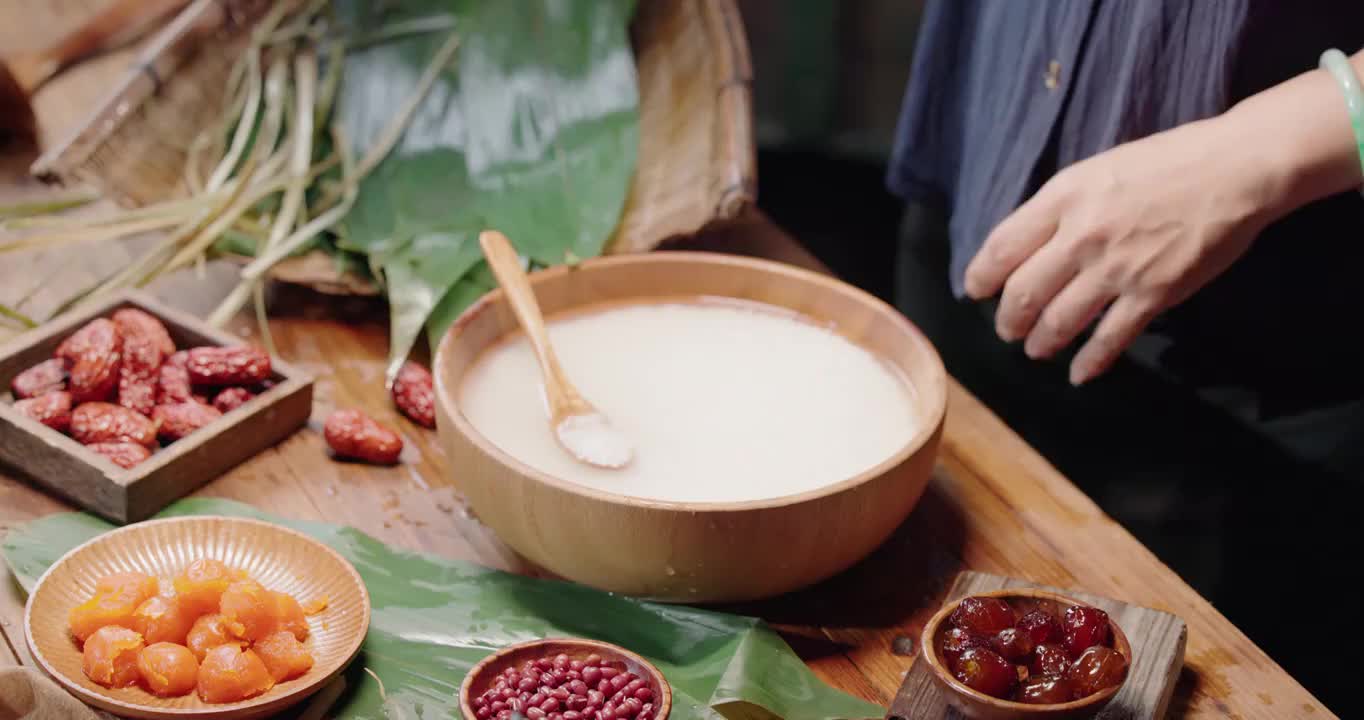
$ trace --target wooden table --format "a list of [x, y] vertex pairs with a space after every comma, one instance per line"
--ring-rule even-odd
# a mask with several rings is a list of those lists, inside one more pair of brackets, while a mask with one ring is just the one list
[[[914, 658], [893, 653], [896, 638], [915, 638], [959, 570], [974, 569], [1095, 593], [1176, 613], [1189, 623], [1187, 660], [1168, 715], [1174, 718], [1325, 718], [1334, 716], [1153, 555], [1108, 517], [967, 391], [953, 381], [939, 466], [930, 488], [911, 517], [883, 548], [855, 569], [817, 588], [741, 610], [768, 618], [826, 682], [874, 702], [888, 704]], [[237, 499], [282, 515], [351, 525], [389, 543], [519, 572], [533, 572], [463, 509], [457, 486], [446, 472], [434, 435], [400, 422], [420, 459], [391, 469], [328, 461], [316, 422], [335, 406], [358, 406], [398, 423], [382, 383], [387, 337], [384, 309], [374, 301], [333, 299], [285, 288], [274, 298], [272, 331], [284, 357], [318, 375], [313, 425], [206, 486], [199, 494]], [[59, 295], [130, 258], [125, 247], [105, 244], [24, 256], [0, 255], [0, 302], [13, 303], [36, 287], [39, 294], [25, 307], [42, 316]], [[812, 268], [823, 267], [790, 237], [757, 214], [742, 224], [689, 241], [688, 246], [766, 257]], [[231, 268], [211, 267], [204, 279], [187, 272], [157, 284], [152, 291], [171, 304], [200, 315], [213, 307], [232, 282]], [[23, 522], [71, 508], [0, 471], [0, 534]], [[12, 578], [0, 577], [0, 664], [29, 663], [21, 632], [23, 598]], [[23, 180], [25, 161], [0, 155], [0, 205], [40, 192]], [[40, 106], [40, 121], [78, 116], [81, 103], [49, 100]], [[100, 83], [92, 71], [63, 81], [97, 91]], [[0, 28], [0, 47], [31, 37], [14, 28]], [[246, 335], [256, 331], [244, 315], [235, 326]]]
[[[921, 504], [886, 546], [857, 568], [817, 588], [740, 610], [770, 619], [825, 681], [869, 700], [887, 705], [914, 659], [891, 651], [897, 636], [915, 637], [958, 571], [972, 569], [1019, 577], [1045, 584], [1088, 591], [1176, 613], [1189, 623], [1188, 663], [1180, 678], [1169, 716], [1177, 718], [1234, 717], [1245, 718], [1334, 717], [1193, 590], [1089, 500], [962, 387], [952, 381], [940, 466]], [[308, 428], [201, 489], [200, 494], [243, 500], [282, 515], [352, 525], [389, 543], [514, 571], [533, 572], [463, 509], [456, 484], [445, 471], [434, 434], [400, 422], [421, 459], [392, 469], [328, 461], [319, 432]], [[274, 336], [285, 358], [317, 374], [315, 422], [337, 405], [359, 406], [398, 424], [381, 379], [388, 338], [382, 306], [372, 301], [331, 299], [304, 291], [284, 289], [275, 298]], [[813, 268], [823, 267], [790, 237], [757, 214], [745, 223], [689, 241], [686, 246], [767, 257]], [[0, 471], [0, 531], [69, 507]], [[186, 274], [154, 288], [163, 300], [198, 313], [212, 306], [230, 284], [231, 270], [215, 267], [204, 281]], [[27, 662], [20, 626], [23, 599], [13, 581], [0, 580], [0, 627], [9, 645], [0, 644], [0, 663]], [[59, 260], [50, 255], [0, 261], [0, 302], [12, 302]], [[120, 247], [81, 250], [113, 264], [127, 255]], [[235, 325], [243, 333], [255, 332], [247, 317]]]

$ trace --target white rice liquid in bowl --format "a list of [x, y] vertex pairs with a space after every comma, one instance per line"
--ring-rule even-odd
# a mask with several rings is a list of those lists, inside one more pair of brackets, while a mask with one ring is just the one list
[[595, 468], [575, 460], [554, 440], [539, 370], [525, 335], [517, 332], [485, 351], [466, 374], [459, 390], [459, 410], [480, 434], [508, 455], [551, 476], [608, 492], [650, 500], [701, 503], [745, 502], [794, 495], [844, 481], [889, 459], [911, 441], [921, 420], [914, 416], [910, 384], [888, 363], [832, 331], [777, 308], [752, 302], [699, 300], [599, 306], [548, 319], [549, 332], [560, 361], [573, 382], [634, 445], [634, 460], [620, 471]]

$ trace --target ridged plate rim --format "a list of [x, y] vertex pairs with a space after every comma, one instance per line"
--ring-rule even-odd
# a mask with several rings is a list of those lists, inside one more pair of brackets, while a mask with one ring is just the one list
[[[30, 651], [42, 670], [66, 690], [88, 705], [124, 716], [160, 720], [240, 720], [259, 717], [281, 711], [302, 701], [319, 691], [346, 669], [359, 653], [370, 626], [372, 611], [370, 595], [358, 572], [349, 561], [329, 546], [300, 531], [258, 519], [216, 515], [204, 515], [151, 520], [127, 525], [102, 534], [68, 551], [43, 573], [28, 596], [24, 614], [25, 638]], [[35, 602], [50, 577], [78, 556], [96, 546], [115, 542], [122, 535], [155, 525], [192, 525], [212, 522], [254, 527], [295, 537], [314, 549], [332, 557], [346, 573], [359, 597], [362, 618], [357, 631], [330, 667], [312, 669], [298, 685], [281, 694], [270, 693], [242, 702], [184, 708], [165, 708], [127, 702], [89, 689], [58, 671], [34, 637], [33, 615]], [[335, 598], [329, 598], [329, 606], [335, 603]]]

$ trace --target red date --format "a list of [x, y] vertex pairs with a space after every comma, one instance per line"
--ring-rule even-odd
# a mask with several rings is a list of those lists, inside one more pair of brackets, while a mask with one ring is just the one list
[[1018, 629], [1028, 635], [1034, 645], [1039, 645], [1062, 642], [1063, 636], [1063, 630], [1061, 624], [1052, 614], [1040, 609], [1028, 613], [1021, 618], [1016, 625]]
[[1057, 704], [1070, 702], [1074, 698], [1074, 687], [1072, 682], [1064, 676], [1053, 675], [1030, 679], [1019, 688], [1017, 697], [1018, 701], [1027, 704]]
[[957, 680], [974, 690], [995, 697], [1007, 697], [1019, 681], [1018, 674], [1014, 666], [997, 653], [987, 649], [971, 648], [962, 653], [954, 673]]
[[250, 390], [240, 387], [230, 387], [221, 390], [213, 400], [213, 406], [223, 413], [229, 412], [245, 404], [256, 396]]
[[121, 364], [122, 339], [117, 327], [111, 320], [99, 318], [87, 324], [64, 341], [56, 350], [57, 357], [70, 365], [69, 388], [76, 404], [109, 399], [115, 390]]
[[1094, 646], [1085, 650], [1067, 672], [1067, 677], [1073, 684], [1073, 698], [1079, 699], [1123, 683], [1127, 669], [1127, 659], [1120, 653], [1104, 646]]
[[54, 358], [38, 364], [18, 374], [11, 382], [11, 388], [15, 397], [19, 399], [33, 398], [47, 393], [65, 390], [67, 374], [65, 362], [60, 359]]
[[968, 597], [963, 599], [951, 615], [950, 621], [953, 626], [984, 637], [992, 637], [1001, 631], [1014, 625], [1015, 619], [1013, 610], [1003, 599], [987, 597]]
[[1068, 654], [1062, 645], [1055, 644], [1045, 644], [1037, 646], [1033, 654], [1030, 670], [1034, 675], [1055, 675], [1064, 674], [1068, 668], [1070, 662]]
[[15, 410], [30, 418], [61, 432], [65, 432], [70, 427], [72, 415], [72, 399], [70, 394], [64, 391], [48, 392], [37, 397], [16, 401], [13, 406]]
[[186, 361], [186, 368], [194, 385], [222, 386], [227, 385], [249, 385], [268, 379], [272, 370], [270, 356], [261, 348], [250, 346], [226, 346], [222, 347], [198, 347], [190, 350]]
[[90, 450], [102, 455], [118, 466], [127, 469], [134, 466], [150, 457], [152, 453], [147, 447], [133, 443], [98, 443], [85, 446]]
[[1026, 662], [1034, 652], [1035, 646], [1029, 635], [1015, 628], [1006, 628], [994, 636], [991, 641], [992, 648], [1001, 655], [1012, 662]]
[[336, 410], [327, 419], [324, 425], [324, 439], [338, 457], [356, 459], [375, 464], [387, 465], [397, 463], [403, 446], [403, 440], [394, 432], [358, 410]]
[[171, 442], [181, 439], [210, 424], [223, 415], [217, 409], [194, 400], [171, 405], [159, 405], [154, 408], [152, 417], [159, 427], [158, 433], [161, 438]]
[[1065, 630], [1064, 644], [1071, 657], [1077, 657], [1088, 648], [1109, 644], [1110, 624], [1108, 614], [1096, 608], [1081, 606], [1072, 606], [1066, 610], [1063, 623]]
[[120, 406], [102, 402], [89, 402], [76, 407], [72, 414], [70, 429], [72, 437], [83, 444], [124, 443], [129, 442], [151, 447], [156, 443], [156, 425], [145, 416]]

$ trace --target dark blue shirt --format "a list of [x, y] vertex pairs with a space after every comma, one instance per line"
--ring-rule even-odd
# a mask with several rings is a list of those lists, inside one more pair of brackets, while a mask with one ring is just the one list
[[[1242, 55], [1268, 50], [1283, 57], [1283, 49], [1247, 46], [1257, 24], [1277, 15], [1318, 16], [1327, 27], [1344, 25], [1357, 40], [1364, 40], [1364, 20], [1358, 2], [1298, 3], [1274, 0], [931, 0], [925, 10], [889, 173], [890, 188], [903, 196], [937, 201], [948, 209], [953, 249], [951, 275], [954, 290], [961, 295], [963, 270], [993, 227], [1037, 189], [1052, 171], [1123, 142], [1225, 111], [1237, 97], [1237, 62]], [[1307, 36], [1262, 38], [1273, 45], [1296, 44], [1305, 49], [1287, 75], [1312, 69], [1312, 56], [1329, 47], [1330, 37], [1320, 32]], [[1266, 87], [1285, 73], [1271, 73], [1255, 85]]]
[[[1336, 46], [1350, 54], [1364, 45], [1364, 0], [1213, 0], [930, 0], [924, 12], [888, 175], [889, 188], [905, 198], [935, 204], [948, 213], [951, 248], [950, 281], [960, 298], [965, 268], [992, 229], [1058, 169], [1126, 141], [1223, 112], [1240, 99], [1316, 67], [1321, 51]], [[1364, 292], [1346, 291], [1364, 271], [1364, 205], [1355, 194], [1317, 203], [1264, 233], [1289, 237], [1281, 242], [1258, 241], [1249, 254], [1172, 319], [1172, 332], [1222, 340], [1218, 352], [1243, 353], [1260, 345], [1268, 332], [1302, 335], [1321, 329], [1299, 311], [1345, 314], [1339, 320], [1364, 322]]]

